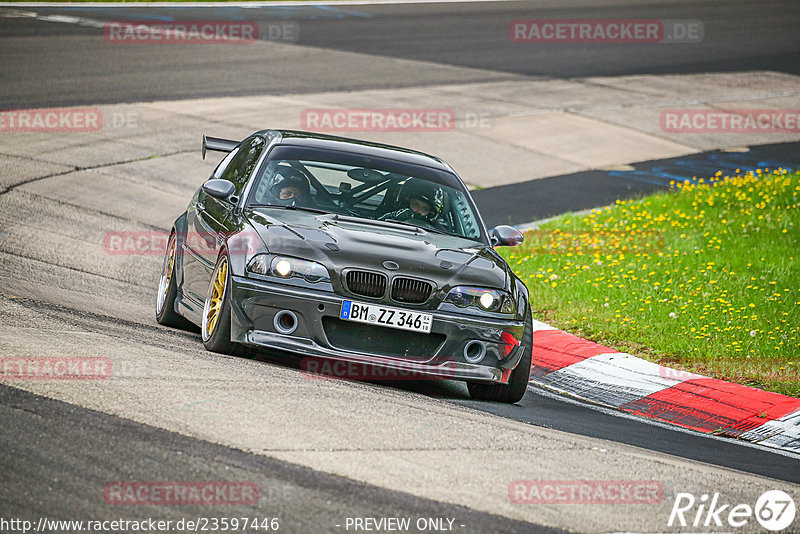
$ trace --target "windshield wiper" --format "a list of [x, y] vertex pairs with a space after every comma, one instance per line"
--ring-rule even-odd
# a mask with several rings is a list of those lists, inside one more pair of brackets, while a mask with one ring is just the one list
[[423, 227], [423, 229], [434, 233], [465, 239], [465, 237], [460, 235], [445, 231], [434, 228], [431, 228]]
[[396, 219], [385, 219], [381, 220], [379, 219], [374, 220], [377, 222], [388, 222], [398, 224], [405, 226], [416, 228], [422, 228], [422, 227], [403, 221]]
[[332, 214], [332, 220], [348, 223], [382, 227], [408, 231], [412, 231], [415, 233], [423, 228], [421, 228], [415, 225], [408, 224], [402, 221], [398, 221], [393, 219], [385, 220], [374, 219], [363, 217], [348, 215]]
[[391, 222], [401, 224], [405, 226], [409, 226], [420, 229], [427, 232], [435, 233], [454, 237], [463, 238], [462, 236], [432, 227], [420, 226], [403, 221], [395, 219], [387, 219], [386, 222]]
[[434, 228], [420, 226], [396, 219], [386, 219], [384, 220], [336, 214], [332, 214], [334, 220], [338, 220], [351, 223], [368, 225], [373, 226], [381, 226], [389, 228], [395, 228], [412, 231], [415, 233], [428, 232], [476, 241], [475, 239], [466, 238], [462, 236]]
[[254, 204], [249, 207], [258, 207], [282, 209], [304, 211], [312, 213], [323, 214], [331, 214], [331, 212], [319, 209], [302, 206], [294, 206], [290, 205], [282, 206], [278, 205], [262, 204]]

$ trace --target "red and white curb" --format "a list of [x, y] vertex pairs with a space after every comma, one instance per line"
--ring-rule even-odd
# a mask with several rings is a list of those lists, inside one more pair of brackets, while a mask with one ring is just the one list
[[530, 381], [537, 385], [622, 411], [701, 432], [741, 439], [789, 451], [800, 452], [800, 399], [669, 368], [612, 349], [559, 330], [534, 320], [532, 367]]

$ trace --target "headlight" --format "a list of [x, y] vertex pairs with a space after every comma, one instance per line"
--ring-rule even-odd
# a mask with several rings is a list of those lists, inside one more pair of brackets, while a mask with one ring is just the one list
[[330, 278], [327, 270], [322, 264], [312, 261], [289, 257], [278, 256], [274, 257], [264, 254], [260, 254], [251, 259], [247, 267], [249, 272], [269, 276], [286, 279], [295, 277], [303, 279], [310, 283], [325, 282], [330, 282]]
[[504, 291], [463, 286], [457, 286], [450, 291], [445, 300], [446, 301], [460, 308], [475, 307], [485, 311], [495, 312], [507, 314], [512, 314], [516, 312], [516, 307], [513, 299], [509, 294]]
[[273, 271], [279, 276], [283, 277], [287, 277], [291, 275], [292, 271], [292, 266], [291, 262], [286, 259], [280, 259], [273, 262]]

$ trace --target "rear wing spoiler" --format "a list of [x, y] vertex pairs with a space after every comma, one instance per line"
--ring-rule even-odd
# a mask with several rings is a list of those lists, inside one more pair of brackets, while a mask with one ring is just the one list
[[237, 141], [212, 137], [203, 136], [202, 143], [202, 148], [201, 152], [202, 156], [204, 160], [207, 150], [225, 152], [230, 152], [241, 142]]

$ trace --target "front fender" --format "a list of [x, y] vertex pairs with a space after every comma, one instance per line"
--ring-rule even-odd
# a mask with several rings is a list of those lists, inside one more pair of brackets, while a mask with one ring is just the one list
[[183, 267], [183, 246], [185, 245], [188, 233], [187, 215], [184, 211], [173, 223], [173, 227], [172, 231], [176, 234], [176, 260], [175, 273], [177, 287], [180, 293], [182, 290], [184, 278]]
[[514, 274], [512, 280], [514, 284], [514, 294], [517, 304], [518, 316], [520, 320], [525, 320], [525, 311], [530, 304], [529, 301], [529, 292], [527, 286]]
[[229, 266], [231, 274], [235, 276], [245, 276], [247, 262], [256, 254], [269, 252], [267, 248], [259, 236], [257, 232], [245, 224], [240, 230], [227, 236], [225, 240], [225, 245], [229, 258]]

